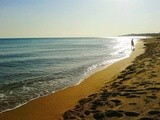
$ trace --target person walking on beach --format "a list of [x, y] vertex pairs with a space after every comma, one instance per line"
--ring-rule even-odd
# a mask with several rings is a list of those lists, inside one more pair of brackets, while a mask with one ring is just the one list
[[134, 42], [132, 38], [131, 43], [131, 50], [135, 51], [133, 50], [135, 50], [134, 46]]

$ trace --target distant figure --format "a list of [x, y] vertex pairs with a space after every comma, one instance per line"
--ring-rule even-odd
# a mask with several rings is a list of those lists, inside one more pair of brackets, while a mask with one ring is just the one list
[[134, 42], [132, 38], [131, 43], [131, 50], [135, 51], [133, 50], [135, 50], [134, 46]]

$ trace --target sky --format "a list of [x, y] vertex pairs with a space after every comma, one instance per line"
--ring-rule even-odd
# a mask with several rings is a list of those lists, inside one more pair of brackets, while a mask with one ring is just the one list
[[0, 0], [0, 37], [108, 37], [112, 37], [124, 34], [137, 33], [160, 32], [160, 0]]

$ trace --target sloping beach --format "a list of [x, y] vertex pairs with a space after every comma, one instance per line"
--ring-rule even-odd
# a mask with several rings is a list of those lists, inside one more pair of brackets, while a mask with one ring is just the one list
[[103, 87], [100, 91], [80, 100], [79, 101], [75, 108], [70, 110], [66, 111], [64, 115], [64, 119], [78, 119], [82, 118], [87, 119], [95, 119], [100, 120], [98, 119], [104, 120], [102, 119], [109, 120], [159, 120], [160, 118], [160, 39], [156, 38], [150, 39], [148, 39], [144, 40], [145, 52], [136, 58], [128, 67], [113, 78], [111, 82], [106, 83], [105, 87]]
[[[94, 114], [102, 113], [103, 111], [107, 109], [105, 105], [100, 107], [97, 107], [99, 105], [98, 103], [94, 111], [92, 114], [89, 107], [94, 104], [96, 100], [100, 97], [102, 93], [107, 94], [104, 92], [110, 92], [110, 96], [111, 95], [116, 91], [117, 91], [120, 86], [129, 86], [130, 87], [126, 89], [135, 89], [134, 87], [129, 84], [132, 84], [128, 81], [133, 81], [135, 78], [134, 74], [137, 74], [137, 70], [135, 73], [129, 70], [133, 67], [129, 68], [128, 67], [129, 65], [133, 66], [136, 62], [133, 62], [135, 58], [136, 58], [136, 61], [139, 61], [137, 66], [138, 72], [140, 75], [146, 71], [140, 70], [143, 68], [139, 68], [141, 64], [140, 60], [147, 57], [145, 56], [148, 52], [144, 54], [137, 58], [136, 57], [143, 53], [144, 51], [143, 46], [143, 42], [141, 41], [140, 40], [136, 47], [135, 51], [132, 52], [131, 56], [125, 59], [119, 61], [111, 65], [105, 69], [101, 71], [97, 72], [84, 80], [81, 84], [67, 88], [44, 97], [39, 98], [28, 103], [20, 107], [13, 110], [2, 113], [0, 115], [1, 120], [45, 120], [62, 119], [63, 113], [69, 109], [73, 109], [65, 113], [64, 118], [67, 119], [85, 117], [86, 119], [90, 119], [94, 117]], [[131, 100], [136, 98], [138, 97], [133, 97], [135, 98], [129, 97], [131, 98], [121, 98], [127, 101], [124, 106], [126, 106], [127, 102], [129, 102], [128, 99]], [[82, 101], [78, 103], [80, 107], [73, 108], [76, 105], [78, 100], [79, 100]], [[115, 107], [114, 106], [116, 105], [111, 105], [110, 109], [111, 108], [115, 109], [119, 107], [119, 105]], [[84, 114], [86, 110], [88, 110], [89, 109], [89, 114], [85, 115]], [[117, 97], [115, 97], [110, 97], [116, 99], [121, 99]], [[124, 82], [120, 81], [120, 80], [125, 78]], [[118, 100], [121, 102], [119, 104], [124, 102], [122, 100]], [[131, 78], [126, 78], [127, 75], [131, 76], [129, 77]], [[126, 67], [128, 72], [124, 72], [127, 70], [124, 70]], [[90, 98], [91, 100], [89, 101], [86, 99]], [[98, 111], [102, 110], [104, 110], [100, 112], [99, 113]], [[150, 60], [147, 59], [149, 63]], [[107, 101], [109, 100], [107, 96]], [[81, 98], [85, 98], [81, 100], [80, 100]], [[118, 74], [121, 72], [121, 75]], [[78, 115], [82, 115], [83, 116], [78, 116]], [[96, 113], [96, 109], [97, 111], [98, 113]], [[91, 95], [88, 97], [86, 96]], [[154, 62], [151, 63], [154, 64]], [[152, 52], [154, 51], [149, 51]], [[80, 103], [82, 102], [83, 104]], [[123, 91], [123, 87], [122, 88]]]

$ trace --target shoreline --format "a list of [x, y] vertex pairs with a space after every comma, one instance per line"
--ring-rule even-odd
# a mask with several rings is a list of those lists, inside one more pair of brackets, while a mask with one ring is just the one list
[[[136, 48], [136, 50], [128, 57], [118, 61], [99, 71], [97, 71], [92, 74], [83, 80], [80, 84], [68, 87], [45, 96], [40, 97], [36, 99], [32, 100], [25, 104], [12, 110], [6, 111], [1, 113], [0, 116], [1, 118], [2, 116], [2, 120], [19, 120], [23, 118], [23, 120], [28, 120], [32, 119], [41, 120], [43, 117], [45, 120], [56, 119], [57, 119], [62, 116], [62, 115], [67, 109], [72, 108], [73, 108], [77, 101], [84, 97], [85, 97], [97, 91], [101, 88], [103, 87], [106, 82], [107, 78], [109, 83], [112, 77], [116, 75], [121, 71], [131, 64], [135, 57], [143, 53], [143, 48], [142, 50], [143, 44], [141, 40], [137, 43]], [[116, 68], [118, 65], [118, 69], [115, 70], [115, 66]], [[42, 107], [41, 104], [45, 104]], [[96, 80], [100, 80], [99, 82]], [[43, 112], [41, 111], [44, 110]]]
[[[8, 111], [11, 111], [20, 107], [26, 104], [27, 104], [32, 101], [40, 98], [45, 97], [60, 91], [63, 90], [67, 89], [69, 87], [76, 86], [80, 84], [86, 79], [92, 75], [105, 69], [108, 69], [106, 68], [113, 64], [117, 62], [127, 58], [130, 57], [131, 53], [132, 54], [132, 50], [130, 54], [122, 58], [116, 59], [115, 59], [110, 63], [106, 65], [100, 65], [102, 66], [93, 70], [90, 71], [92, 72], [90, 72], [81, 78], [78, 83], [74, 84], [76, 85], [67, 86], [61, 89], [56, 90], [48, 94], [34, 98], [31, 99], [24, 103], [20, 104], [17, 106], [13, 108], [10, 108], [0, 112], [0, 114]], [[137, 42], [136, 40], [135, 47], [137, 43]]]
[[63, 120], [74, 119], [83, 119], [88, 120], [92, 119], [101, 120], [153, 120], [159, 120], [160, 116], [160, 66], [159, 68], [160, 62], [160, 37], [154, 38], [143, 39], [145, 52], [135, 58], [133, 62], [113, 78], [112, 77], [112, 81], [106, 83], [105, 86], [95, 93], [93, 93], [86, 97], [79, 100], [76, 105], [72, 108], [67, 110], [63, 115]]

